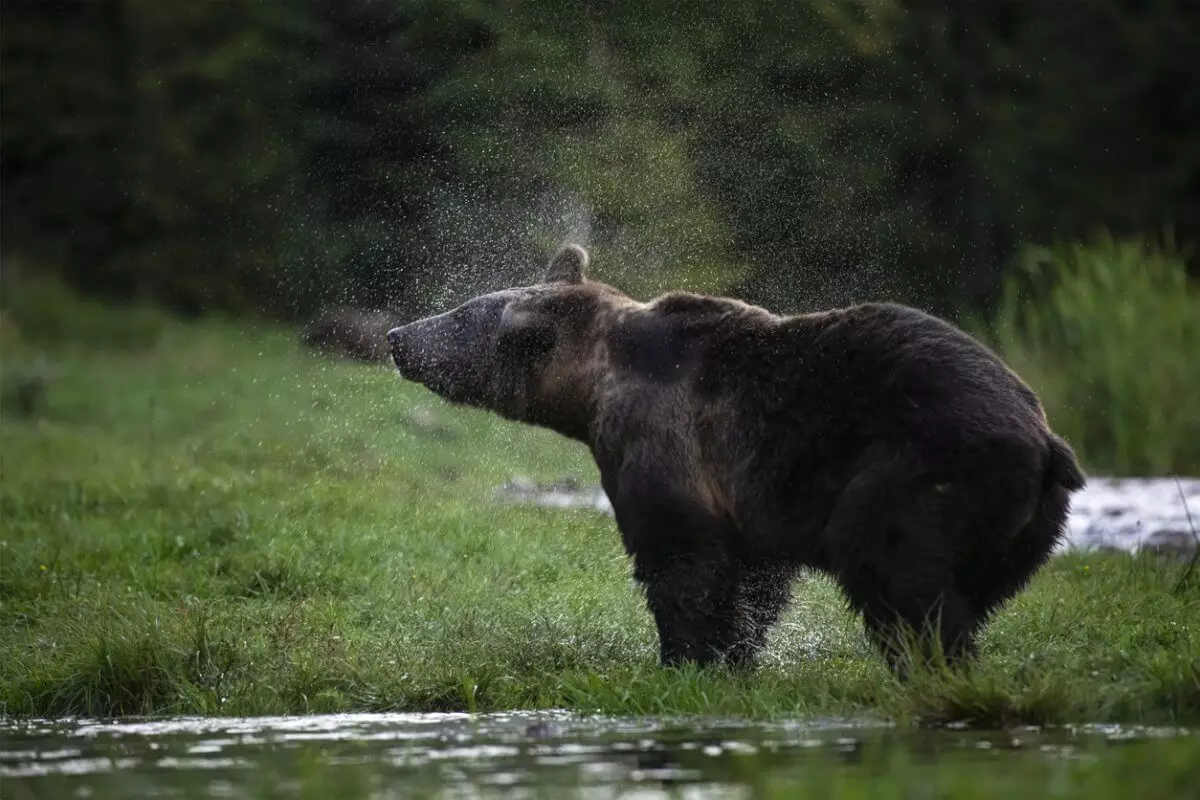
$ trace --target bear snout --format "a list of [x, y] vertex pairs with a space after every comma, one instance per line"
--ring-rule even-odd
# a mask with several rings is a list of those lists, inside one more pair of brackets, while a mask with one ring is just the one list
[[424, 338], [421, 330], [414, 330], [420, 322], [394, 328], [387, 333], [387, 338], [393, 359], [399, 364], [403, 362], [410, 361], [420, 355], [417, 351], [421, 350]]
[[451, 377], [453, 359], [448, 359], [437, 318], [433, 318], [433, 325], [427, 318], [390, 330], [387, 335], [393, 362], [404, 378], [422, 383], [435, 391]]
[[414, 378], [413, 372], [418, 368], [419, 354], [415, 352], [412, 333], [410, 325], [394, 328], [387, 333], [387, 340], [389, 344], [392, 359], [396, 366], [405, 377]]

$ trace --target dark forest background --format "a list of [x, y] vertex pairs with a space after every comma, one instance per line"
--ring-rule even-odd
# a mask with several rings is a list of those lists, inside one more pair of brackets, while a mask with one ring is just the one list
[[731, 293], [784, 312], [877, 297], [895, 299], [954, 315], [994, 308], [1019, 247], [1092, 235], [1162, 234], [1186, 245], [1200, 238], [1200, 8], [1194, 0], [1022, 0], [950, 4], [910, 0], [701, 3], [562, 0], [498, 3], [440, 0], [341, 0], [168, 3], [160, 0], [4, 1], [0, 155], [5, 269], [52, 271], [90, 294], [153, 300], [185, 313], [216, 310], [296, 316], [330, 303], [424, 309], [478, 291], [533, 279], [552, 248], [571, 237], [593, 247], [598, 277], [643, 297], [672, 287]]

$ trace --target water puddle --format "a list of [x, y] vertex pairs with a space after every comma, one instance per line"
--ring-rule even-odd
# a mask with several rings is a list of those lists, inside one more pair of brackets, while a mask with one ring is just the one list
[[970, 769], [1012, 770], [995, 762], [996, 753], [1016, 754], [1039, 762], [1094, 756], [1107, 748], [1162, 739], [1191, 741], [1200, 757], [1200, 737], [1181, 729], [1090, 726], [1046, 730], [1032, 727], [990, 732], [899, 729], [877, 721], [835, 720], [749, 724], [738, 720], [612, 718], [579, 716], [563, 712], [484, 714], [370, 714], [240, 719], [205, 718], [33, 721], [0, 720], [0, 793], [6, 798], [34, 797], [431, 796], [512, 796], [659, 797], [684, 792], [683, 796], [742, 797], [765, 781], [805, 781], [822, 770], [865, 769], [873, 753], [899, 753], [917, 763], [955, 764]]
[[[1060, 549], [1108, 549], [1134, 553], [1144, 550], [1177, 557], [1190, 557], [1200, 542], [1200, 479], [1150, 478], [1092, 478], [1083, 490], [1074, 495], [1066, 539]], [[523, 477], [515, 477], [498, 489], [497, 494], [502, 501], [558, 509], [584, 508], [607, 514], [613, 513], [611, 503], [601, 487], [585, 486], [571, 479], [540, 484]]]

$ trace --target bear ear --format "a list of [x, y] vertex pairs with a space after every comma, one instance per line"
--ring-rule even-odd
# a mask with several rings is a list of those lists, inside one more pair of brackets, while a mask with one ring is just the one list
[[562, 247], [549, 263], [545, 281], [550, 282], [582, 283], [589, 260], [588, 252], [581, 246], [573, 243]]

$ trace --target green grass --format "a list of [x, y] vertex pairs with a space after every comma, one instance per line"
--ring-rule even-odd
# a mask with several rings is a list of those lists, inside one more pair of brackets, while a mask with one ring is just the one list
[[1008, 281], [1002, 303], [987, 335], [1009, 363], [1040, 393], [1054, 428], [1068, 439], [1090, 467], [1113, 474], [1134, 475], [1200, 474], [1200, 414], [1195, 413], [1195, 398], [1200, 397], [1200, 369], [1195, 368], [1200, 346], [1200, 290], [1188, 280], [1184, 253], [1167, 243], [1098, 237], [1093, 240], [1027, 250], [1016, 274]]
[[[988, 629], [979, 666], [968, 676], [922, 675], [905, 687], [893, 682], [845, 609], [834, 585], [818, 576], [797, 587], [795, 607], [775, 633], [760, 669], [746, 674], [658, 668], [656, 638], [611, 519], [599, 514], [518, 508], [494, 502], [493, 489], [514, 474], [596, 480], [586, 450], [546, 432], [445, 405], [423, 389], [403, 383], [387, 368], [335, 363], [301, 349], [291, 331], [214, 321], [186, 324], [160, 319], [150, 343], [98, 344], [85, 335], [45, 343], [29, 340], [30, 331], [4, 316], [0, 321], [5, 391], [35, 372], [45, 384], [33, 402], [5, 409], [0, 432], [0, 708], [12, 715], [187, 713], [239, 715], [369, 709], [431, 710], [563, 707], [617, 713], [777, 716], [868, 713], [912, 721], [969, 720], [978, 725], [1078, 721], [1200, 722], [1200, 581], [1176, 590], [1181, 564], [1115, 555], [1059, 558]], [[121, 318], [95, 312], [92, 325], [119, 324]]]

